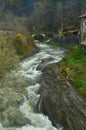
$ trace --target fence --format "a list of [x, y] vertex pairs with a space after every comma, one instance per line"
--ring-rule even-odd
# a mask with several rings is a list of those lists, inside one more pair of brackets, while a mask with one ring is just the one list
[[81, 38], [80, 40], [80, 35], [76, 35], [70, 34], [71, 35], [58, 36], [54, 38], [56, 42], [60, 43], [61, 44], [80, 44]]

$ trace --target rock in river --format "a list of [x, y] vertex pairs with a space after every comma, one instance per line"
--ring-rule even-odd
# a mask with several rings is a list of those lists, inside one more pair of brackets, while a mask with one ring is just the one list
[[39, 112], [43, 112], [45, 114], [49, 116], [49, 117], [52, 121], [55, 126], [58, 124], [56, 123], [63, 124], [61, 125], [65, 126], [66, 130], [86, 130], [86, 101], [84, 101], [81, 97], [75, 90], [73, 86], [67, 81], [63, 80], [62, 77], [61, 73], [60, 73], [57, 65], [55, 64], [47, 67], [43, 70], [43, 74], [40, 81], [42, 88], [42, 90], [40, 90], [41, 94], [41, 98], [39, 102], [37, 107]]

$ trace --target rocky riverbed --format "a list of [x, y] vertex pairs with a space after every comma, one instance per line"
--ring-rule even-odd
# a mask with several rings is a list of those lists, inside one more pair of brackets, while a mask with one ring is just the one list
[[50, 65], [43, 70], [43, 74], [42, 74], [40, 83], [42, 87], [41, 87], [42, 89], [40, 90], [41, 96], [40, 101], [38, 103], [37, 107], [39, 112], [41, 112], [49, 116], [50, 120], [52, 120], [53, 124], [56, 126], [58, 122], [66, 128], [66, 130], [86, 130], [86, 100], [83, 100], [80, 95], [76, 92], [73, 86], [67, 81], [65, 79], [60, 72], [57, 64], [52, 64], [54, 65]]
[[20, 64], [20, 68], [18, 68], [18, 70], [13, 71], [5, 76], [0, 85], [0, 130], [86, 130], [85, 122], [86, 116], [86, 105], [85, 100], [82, 99], [78, 93], [77, 93], [69, 82], [65, 80], [58, 68], [58, 67], [57, 63], [62, 60], [62, 59], [65, 55], [65, 50], [61, 48], [56, 48], [45, 44], [39, 43], [36, 45], [41, 49], [34, 54], [27, 58], [23, 61]]
[[39, 83], [41, 74], [42, 76], [42, 71], [47, 65], [59, 62], [64, 56], [65, 51], [61, 48], [57, 48], [44, 44], [36, 42], [39, 49], [31, 55], [23, 60], [22, 60], [17, 69], [12, 71], [4, 77], [5, 78], [1, 81], [0, 88], [0, 130], [63, 130], [63, 126], [59, 126], [55, 127], [52, 123], [47, 116], [48, 115], [44, 115], [41, 113], [37, 113], [36, 109], [37, 103], [40, 99], [41, 101], [40, 95], [38, 92], [41, 87], [40, 82]]

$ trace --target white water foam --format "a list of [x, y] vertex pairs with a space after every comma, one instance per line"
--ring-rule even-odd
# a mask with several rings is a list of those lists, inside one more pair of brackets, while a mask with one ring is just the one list
[[42, 71], [37, 69], [38, 66], [41, 65], [45, 67], [46, 65], [58, 62], [62, 59], [64, 54], [64, 50], [56, 49], [57, 48], [52, 48], [52, 47], [45, 44], [40, 44], [40, 43], [36, 45], [40, 48], [40, 52], [36, 54], [31, 57], [27, 58], [26, 60], [19, 64], [21, 64], [21, 69], [18, 73], [22, 75], [24, 78], [25, 79], [27, 80], [32, 84], [25, 89], [28, 91], [28, 96], [26, 99], [24, 96], [25, 102], [20, 106], [20, 110], [24, 115], [25, 117], [29, 119], [31, 123], [25, 126], [18, 128], [13, 128], [15, 127], [9, 128], [3, 128], [1, 124], [0, 125], [0, 130], [63, 130], [63, 128], [62, 127], [58, 128], [55, 128], [52, 124], [50, 120], [49, 120], [47, 116], [43, 115], [44, 114], [35, 113], [35, 108], [40, 97], [40, 95], [38, 93], [39, 88], [41, 87], [39, 83], [38, 82], [39, 79], [41, 74], [42, 74]]

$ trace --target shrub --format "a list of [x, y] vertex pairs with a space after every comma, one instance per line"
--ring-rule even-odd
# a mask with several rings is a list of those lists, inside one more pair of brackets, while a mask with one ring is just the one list
[[86, 39], [81, 42], [82, 45], [86, 45]]
[[7, 42], [5, 38], [0, 38], [0, 78], [2, 78], [6, 73], [10, 71], [10, 70], [15, 68], [19, 60], [17, 54], [16, 56], [16, 52], [13, 46], [8, 43]]
[[34, 49], [35, 49], [36, 46], [35, 46], [33, 38], [29, 35], [25, 36], [24, 36], [21, 34], [17, 34], [14, 38], [13, 44], [14, 44], [17, 54], [21, 57], [19, 58], [22, 58], [26, 56]]
[[17, 34], [14, 38], [14, 42], [13, 42], [16, 48], [17, 48], [19, 44], [20, 48], [23, 43], [23, 35], [21, 34]]
[[16, 39], [20, 39], [19, 40], [23, 39], [23, 35], [19, 33], [16, 35]]

